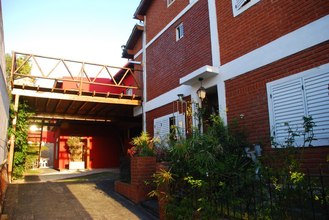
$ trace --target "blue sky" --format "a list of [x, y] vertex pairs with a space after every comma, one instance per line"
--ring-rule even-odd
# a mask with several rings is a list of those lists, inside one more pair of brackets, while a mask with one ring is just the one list
[[122, 66], [127, 60], [121, 58], [121, 45], [125, 44], [130, 35], [132, 28], [138, 21], [132, 18], [140, 0], [2, 0], [2, 5], [6, 53], [13, 51], [70, 59], [82, 61], [86, 61], [117, 66]]

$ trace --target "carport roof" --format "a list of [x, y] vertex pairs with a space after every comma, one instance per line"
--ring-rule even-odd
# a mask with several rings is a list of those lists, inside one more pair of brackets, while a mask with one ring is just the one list
[[[53, 87], [44, 87], [27, 83], [16, 83], [18, 80], [12, 80], [12, 95], [18, 95], [22, 99], [26, 101], [35, 112], [33, 118], [37, 119], [52, 120], [74, 120], [91, 121], [116, 122], [114, 121], [129, 122], [134, 121], [133, 112], [134, 107], [141, 105], [141, 97], [135, 94], [127, 93], [126, 90], [139, 91], [138, 81], [131, 86], [124, 85], [124, 77], [134, 72], [130, 69], [125, 67], [119, 68], [118, 72], [121, 72], [122, 78], [119, 79], [109, 72], [109, 66], [76, 61], [68, 61], [63, 59], [40, 56], [29, 54], [13, 53], [13, 58], [12, 79], [19, 77], [24, 78], [19, 72], [20, 67], [16, 66], [17, 54], [22, 55], [27, 62], [33, 59], [40, 68], [36, 58], [40, 57], [44, 59], [52, 59], [59, 63], [63, 63], [69, 73], [70, 77], [66, 80], [79, 86], [75, 89], [70, 88], [68, 89], [56, 86], [60, 81], [62, 84], [65, 79], [62, 77], [55, 78], [50, 76], [53, 71], [58, 65], [58, 64], [48, 74], [41, 70], [41, 76], [32, 75], [26, 76], [34, 81], [40, 78], [55, 81]], [[84, 65], [92, 65], [100, 68], [109, 73], [109, 84], [97, 83], [96, 77], [92, 78], [88, 75]], [[109, 86], [109, 92], [99, 91], [90, 91], [82, 87], [86, 85], [94, 85]], [[81, 64], [80, 74], [74, 75], [66, 62], [73, 62]]]

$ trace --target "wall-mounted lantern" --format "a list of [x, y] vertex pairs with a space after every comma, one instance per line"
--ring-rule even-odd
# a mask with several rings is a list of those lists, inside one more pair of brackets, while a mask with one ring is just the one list
[[203, 78], [199, 78], [200, 83], [201, 85], [199, 89], [197, 90], [197, 94], [201, 101], [203, 101], [203, 100], [206, 96], [206, 90], [202, 85]]

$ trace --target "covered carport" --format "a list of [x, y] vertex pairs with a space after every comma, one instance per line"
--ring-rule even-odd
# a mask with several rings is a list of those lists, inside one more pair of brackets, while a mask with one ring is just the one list
[[[40, 136], [40, 149], [45, 133], [42, 129], [47, 128], [47, 135], [53, 135], [54, 145], [54, 168], [62, 169], [67, 168], [68, 155], [65, 151], [65, 143], [68, 136], [80, 136], [85, 143], [86, 148], [85, 155], [86, 168], [100, 168], [119, 167], [119, 157], [124, 154], [132, 134], [139, 132], [141, 125], [141, 118], [133, 116], [134, 108], [141, 106], [141, 98], [140, 81], [130, 66], [122, 67], [116, 67], [105, 65], [23, 53], [13, 52], [13, 57], [11, 79], [12, 94], [14, 98], [14, 109], [17, 113], [19, 101], [25, 101], [35, 113], [30, 119], [30, 123], [41, 127]], [[12, 134], [9, 155], [9, 174], [11, 174], [14, 149], [14, 138]], [[27, 62], [33, 68], [29, 75], [21, 74], [20, 71]], [[19, 58], [23, 61], [20, 66], [16, 65]], [[12, 121], [15, 128], [16, 116]]]

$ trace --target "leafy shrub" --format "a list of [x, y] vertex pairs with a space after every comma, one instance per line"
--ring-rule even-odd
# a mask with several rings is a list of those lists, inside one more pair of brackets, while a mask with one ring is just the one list
[[219, 194], [228, 195], [233, 193], [225, 187], [231, 184], [236, 184], [236, 190], [241, 190], [248, 181], [236, 183], [232, 182], [234, 178], [243, 176], [254, 172], [255, 168], [250, 159], [245, 156], [244, 149], [247, 142], [230, 131], [219, 116], [210, 116], [211, 125], [203, 135], [198, 132], [188, 139], [180, 138], [173, 142], [169, 149], [170, 154], [171, 170], [174, 180], [170, 185], [169, 196], [169, 203], [167, 206], [167, 214], [169, 218], [181, 219], [202, 218], [213, 218], [214, 214], [218, 213], [217, 206]]
[[135, 155], [138, 156], [155, 156], [155, 153], [154, 142], [156, 142], [156, 140], [151, 138], [148, 133], [143, 131], [138, 137], [134, 137], [131, 142], [131, 143], [133, 146], [132, 148], [128, 149], [128, 153], [131, 157]]
[[80, 137], [75, 137], [71, 136], [73, 137], [69, 137], [66, 143], [67, 144], [67, 148], [70, 155], [70, 160], [73, 161], [82, 161], [83, 149], [84, 143], [82, 142]]
[[22, 177], [25, 170], [25, 166], [27, 151], [29, 146], [28, 143], [28, 134], [29, 124], [28, 120], [33, 114], [32, 110], [29, 107], [26, 102], [21, 102], [23, 103], [19, 103], [17, 114], [16, 129], [14, 129], [12, 122], [15, 116], [14, 106], [13, 103], [10, 107], [10, 116], [8, 132], [9, 138], [13, 133], [15, 136], [15, 142], [13, 162], [13, 174], [12, 178], [17, 179]]

